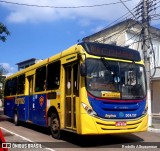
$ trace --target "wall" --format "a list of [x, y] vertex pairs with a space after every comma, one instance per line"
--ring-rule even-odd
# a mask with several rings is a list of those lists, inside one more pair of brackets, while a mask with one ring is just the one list
[[152, 87], [152, 113], [160, 113], [160, 80], [156, 80], [152, 81], [152, 85], [151, 83]]

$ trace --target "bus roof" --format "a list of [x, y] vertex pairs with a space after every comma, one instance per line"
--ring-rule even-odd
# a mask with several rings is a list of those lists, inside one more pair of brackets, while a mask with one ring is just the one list
[[80, 49], [75, 49], [80, 46], [77, 44], [76, 44], [63, 51], [57, 54], [43, 60], [35, 64], [24, 69], [19, 71], [14, 74], [7, 77], [6, 79], [10, 79], [16, 76], [20, 76], [18, 75], [24, 74], [24, 73], [34, 69], [40, 66], [42, 66], [49, 63], [53, 61], [59, 60], [59, 59], [64, 57], [68, 55], [80, 52]]
[[78, 53], [79, 51], [79, 53], [83, 51], [82, 49], [76, 49], [79, 47], [84, 48], [88, 54], [97, 56], [101, 57], [105, 57], [128, 60], [135, 61], [141, 61], [140, 55], [138, 51], [131, 49], [123, 47], [106, 44], [91, 42], [81, 42], [83, 43], [76, 44], [63, 51], [44, 60], [26, 68], [6, 78], [6, 79], [10, 79], [16, 76], [18, 76], [25, 73], [26, 72], [30, 71], [36, 68], [44, 65], [54, 61], [59, 60], [59, 59], [71, 54]]

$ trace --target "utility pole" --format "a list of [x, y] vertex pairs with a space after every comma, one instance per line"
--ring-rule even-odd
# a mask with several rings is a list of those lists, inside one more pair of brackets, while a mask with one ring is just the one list
[[142, 32], [143, 36], [142, 39], [143, 39], [142, 43], [142, 47], [144, 59], [145, 68], [146, 68], [147, 85], [147, 95], [148, 111], [149, 117], [148, 126], [152, 126], [152, 119], [151, 102], [151, 97], [150, 80], [150, 74], [151, 76], [150, 69], [150, 60], [149, 49], [150, 45], [149, 40], [149, 19], [148, 15], [149, 11], [148, 13], [149, 2], [148, 1], [150, 0], [143, 0], [143, 5], [142, 10], [143, 8], [142, 13], [143, 11], [142, 18]]
[[[147, 84], [147, 96], [148, 110], [149, 117], [148, 126], [152, 126], [152, 119], [151, 102], [151, 94], [150, 83], [151, 83], [150, 79], [151, 75], [150, 68], [150, 53], [149, 55], [150, 49], [149, 51], [150, 47], [150, 43], [149, 39], [150, 41], [149, 30], [149, 12], [153, 10], [151, 8], [149, 11], [149, 8], [156, 5], [155, 3], [153, 6], [153, 2], [157, 0], [151, 0], [153, 1], [148, 0], [144, 0], [139, 4], [137, 11], [138, 11], [142, 9], [142, 47], [144, 62], [146, 70]], [[140, 16], [137, 19], [136, 15], [133, 14], [124, 3], [122, 0], [119, 1], [128, 9], [128, 10], [133, 16], [137, 21]], [[139, 8], [139, 6], [141, 6], [142, 4], [142, 7]]]

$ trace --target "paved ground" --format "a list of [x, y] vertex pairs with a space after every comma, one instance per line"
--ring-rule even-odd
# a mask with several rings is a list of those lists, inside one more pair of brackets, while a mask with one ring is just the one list
[[[16, 144], [12, 144], [14, 148], [8, 150], [11, 151], [22, 151], [20, 150], [27, 151], [37, 150], [40, 151], [45, 151], [49, 150], [64, 151], [86, 150], [91, 151], [106, 151], [104, 150], [112, 151], [113, 149], [117, 151], [123, 151], [125, 147], [126, 148], [130, 150], [135, 150], [135, 149], [139, 151], [144, 150], [144, 148], [135, 148], [138, 146], [136, 145], [147, 146], [147, 147], [151, 146], [155, 147], [158, 146], [159, 148], [153, 150], [159, 150], [160, 148], [160, 131], [154, 131], [158, 129], [156, 128], [151, 128], [152, 132], [146, 132], [130, 134], [111, 135], [103, 136], [88, 136], [82, 137], [75, 134], [66, 132], [66, 135], [60, 140], [56, 140], [52, 138], [50, 134], [47, 130], [46, 128], [43, 128], [32, 125], [28, 125], [24, 123], [23, 122], [21, 126], [15, 126], [14, 123], [5, 116], [0, 111], [0, 126], [7, 142], [11, 142]], [[37, 147], [41, 147], [47, 146], [47, 148], [40, 148], [36, 149], [31, 147], [36, 147], [37, 144]], [[26, 146], [31, 148], [29, 149], [25, 149]], [[151, 151], [152, 148], [147, 149]], [[18, 146], [18, 143], [20, 143], [20, 146]], [[35, 146], [32, 145], [33, 142]]]
[[[13, 130], [11, 130], [11, 131], [3, 127], [6, 127], [4, 126], [1, 124], [0, 123], [0, 129], [3, 135], [6, 142], [7, 143], [2, 145], [5, 146], [3, 147], [8, 146], [9, 150], [10, 151], [18, 151], [16, 150], [22, 151], [20, 150], [27, 151], [32, 151], [36, 150], [41, 151], [50, 151], [48, 150], [54, 151], [53, 149], [49, 148], [48, 148], [40, 143], [35, 142], [29, 139], [18, 134], [13, 132]], [[2, 115], [0, 118], [0, 122], [5, 121], [6, 119], [5, 115], [2, 119]], [[1, 126], [2, 125], [2, 128]], [[26, 132], [27, 134], [27, 131]]]

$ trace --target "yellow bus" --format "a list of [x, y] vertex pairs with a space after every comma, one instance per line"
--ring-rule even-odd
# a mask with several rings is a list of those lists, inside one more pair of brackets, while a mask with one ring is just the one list
[[146, 80], [145, 69], [139, 53], [138, 51], [127, 48], [105, 44], [90, 42], [83, 42], [78, 44], [77, 44], [62, 52], [16, 73], [7, 78], [5, 84], [4, 114], [14, 119], [15, 125], [18, 125], [20, 121], [23, 121], [50, 128], [53, 137], [59, 139], [61, 135], [62, 130], [70, 131], [82, 135], [91, 135], [138, 132], [147, 130], [148, 116], [147, 111], [148, 109], [146, 99]]

